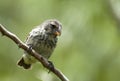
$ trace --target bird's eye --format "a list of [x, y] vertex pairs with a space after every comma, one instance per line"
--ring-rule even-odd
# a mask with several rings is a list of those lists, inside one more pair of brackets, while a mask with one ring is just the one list
[[56, 28], [56, 26], [52, 24], [51, 23], [51, 28]]

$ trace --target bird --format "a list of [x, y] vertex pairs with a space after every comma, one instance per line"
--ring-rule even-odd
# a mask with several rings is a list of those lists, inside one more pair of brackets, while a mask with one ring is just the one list
[[[38, 53], [48, 60], [50, 56], [51, 56], [53, 52], [56, 47], [58, 39], [58, 35], [59, 36], [61, 35], [62, 25], [57, 19], [49, 19], [45, 21], [41, 24], [32, 29], [27, 38], [25, 42], [25, 44], [29, 46], [29, 48], [32, 48], [33, 49]], [[31, 65], [36, 62], [37, 62], [37, 59], [36, 59], [25, 51], [24, 52], [24, 53], [22, 57], [21, 58], [17, 63], [19, 66], [25, 68], [23, 69], [27, 69], [31, 68]]]

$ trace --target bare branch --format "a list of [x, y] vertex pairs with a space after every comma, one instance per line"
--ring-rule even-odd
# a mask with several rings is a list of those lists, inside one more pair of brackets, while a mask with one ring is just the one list
[[27, 52], [29, 54], [36, 58], [40, 63], [41, 61], [41, 63], [44, 67], [48, 69], [52, 72], [58, 77], [62, 80], [60, 81], [69, 81], [67, 77], [61, 72], [55, 68], [51, 69], [50, 65], [47, 59], [42, 56], [36, 52], [34, 51], [36, 50], [31, 49], [33, 50], [29, 50], [29, 47], [24, 43], [14, 34], [10, 32], [6, 29], [5, 28], [5, 27], [0, 24], [0, 32], [3, 33], [1, 34], [6, 36], [15, 42], [18, 46], [20, 48]]

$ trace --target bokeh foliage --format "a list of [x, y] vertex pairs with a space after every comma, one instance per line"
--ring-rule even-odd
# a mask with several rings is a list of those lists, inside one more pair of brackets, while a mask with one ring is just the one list
[[[120, 81], [120, 50], [119, 52], [120, 46], [120, 37], [119, 28], [116, 21], [113, 17], [110, 9], [106, 0], [0, 0], [0, 23], [4, 25], [7, 29], [14, 33], [24, 41], [26, 37], [33, 27], [43, 22], [44, 20], [54, 18], [58, 19], [63, 25], [62, 37], [59, 37], [59, 42], [57, 47], [54, 52], [54, 53], [50, 59], [51, 60], [53, 61], [54, 65], [62, 71], [70, 80], [71, 81]], [[22, 56], [23, 52], [23, 51], [16, 46], [11, 40], [6, 37], [4, 37], [0, 36], [0, 80], [3, 81], [43, 81], [41, 80], [48, 81], [55, 81], [59, 80], [52, 74], [53, 73], [47, 74], [46, 68], [45, 70], [39, 63], [34, 64], [32, 70], [24, 70], [18, 67], [17, 67], [16, 63], [18, 59]], [[120, 1], [118, 0], [111, 0], [114, 8], [116, 11], [116, 13], [118, 13], [120, 5]]]

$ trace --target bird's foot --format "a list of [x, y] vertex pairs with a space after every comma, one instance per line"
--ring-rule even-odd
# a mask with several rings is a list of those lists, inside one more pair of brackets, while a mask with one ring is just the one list
[[33, 45], [27, 45], [29, 46], [28, 51], [31, 52], [33, 47], [31, 46]]
[[49, 72], [48, 73], [52, 72], [50, 71], [53, 70], [54, 70], [54, 65], [51, 61], [47, 61], [49, 62]]

